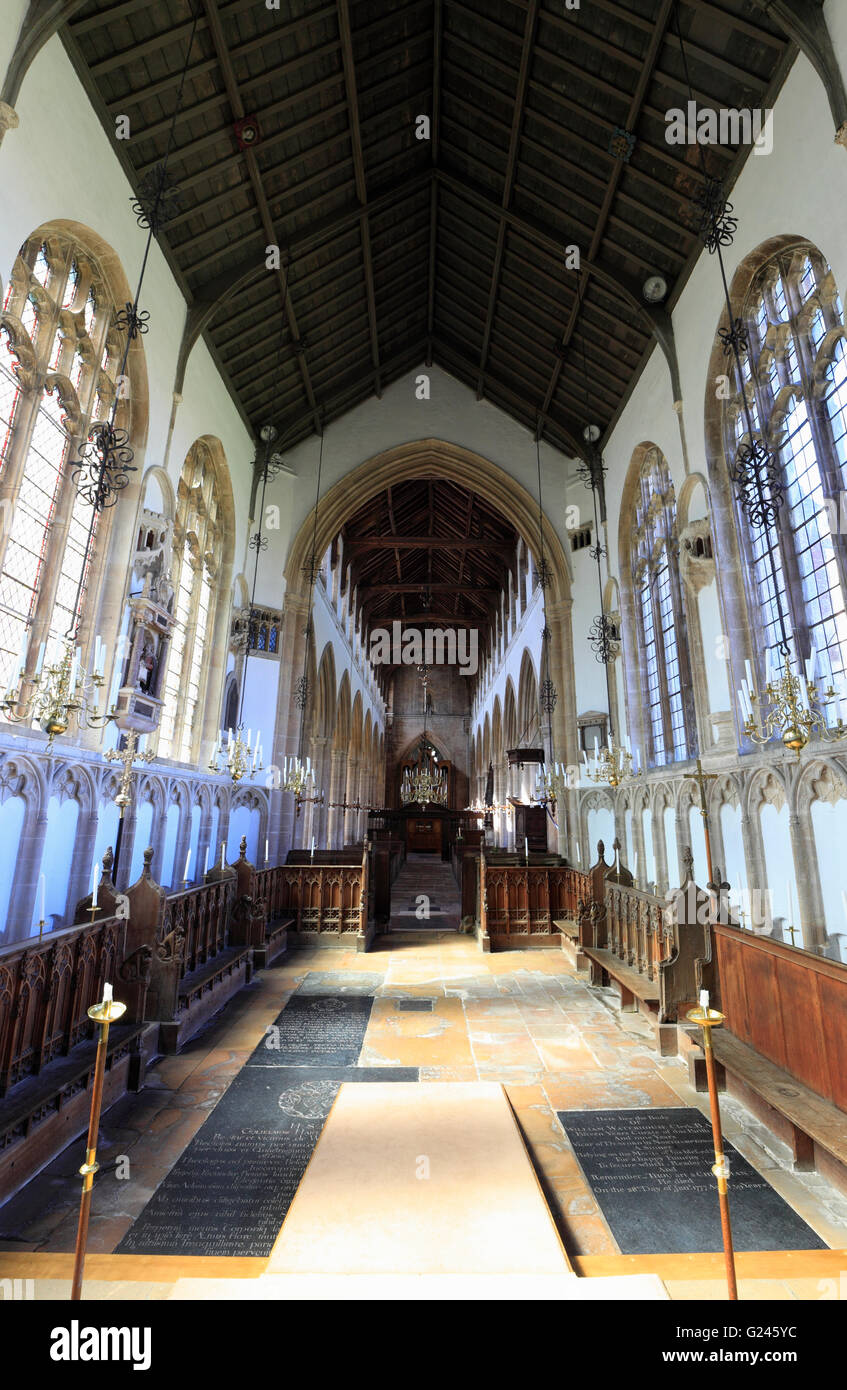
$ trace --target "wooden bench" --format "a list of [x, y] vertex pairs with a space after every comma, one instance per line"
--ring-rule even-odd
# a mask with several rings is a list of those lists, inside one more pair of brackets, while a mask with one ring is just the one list
[[562, 950], [576, 970], [581, 972], [589, 969], [589, 962], [587, 956], [580, 946], [578, 923], [569, 919], [554, 919], [553, 926], [560, 933]]
[[[69, 1143], [83, 1133], [87, 1123], [98, 1039], [92, 1038], [79, 1043], [67, 1055], [55, 1058], [39, 1074], [28, 1076], [14, 1087], [0, 1103], [0, 1203], [6, 1200]], [[139, 1091], [143, 1085], [145, 1058], [142, 1039], [149, 1026], [142, 1023], [117, 1023], [110, 1026], [104, 1084], [104, 1110], [128, 1091]]]
[[165, 1053], [172, 1054], [191, 1037], [239, 991], [253, 976], [253, 948], [249, 946], [229, 946], [216, 953], [212, 958], [180, 978], [177, 990], [177, 1006], [175, 1018], [160, 1023], [160, 1044]]
[[263, 970], [279, 957], [286, 954], [288, 946], [287, 938], [288, 930], [294, 928], [296, 920], [288, 915], [275, 920], [268, 920], [265, 932], [265, 939], [262, 944], [254, 947], [254, 968]]
[[[790, 1126], [794, 1165], [797, 1171], [815, 1171], [815, 1144], [819, 1146], [843, 1164], [847, 1164], [847, 1115], [830, 1102], [813, 1092], [795, 1077], [723, 1028], [713, 1030], [713, 1047], [716, 1060], [719, 1064], [719, 1089], [725, 1089], [725, 1079], [721, 1072], [728, 1073], [737, 1078], [774, 1110], [783, 1116]], [[705, 1059], [692, 1056], [690, 1063], [694, 1085], [698, 1091], [707, 1091]]]
[[612, 980], [619, 987], [622, 1011], [642, 1013], [653, 1029], [660, 1056], [676, 1055], [679, 1045], [677, 1025], [685, 1010], [696, 1002], [700, 988], [714, 989], [708, 918], [709, 897], [688, 878], [672, 903], [635, 887], [630, 872], [620, 863], [617, 869], [606, 866], [602, 841], [598, 846], [598, 862], [589, 872], [592, 888], [592, 901], [581, 900], [578, 913], [579, 949], [588, 962], [591, 985], [608, 986]]
[[[847, 966], [766, 935], [739, 929], [734, 923], [715, 921], [711, 926], [718, 987], [716, 1002], [726, 1021], [713, 1035], [716, 1057], [732, 1089], [777, 1136], [792, 1145], [795, 1166], [801, 1171], [814, 1167], [817, 1156], [833, 1170], [839, 1164], [847, 1166], [847, 1002]], [[688, 1062], [697, 1082], [704, 1064], [696, 1057]], [[838, 1186], [846, 1186], [843, 1169]]]

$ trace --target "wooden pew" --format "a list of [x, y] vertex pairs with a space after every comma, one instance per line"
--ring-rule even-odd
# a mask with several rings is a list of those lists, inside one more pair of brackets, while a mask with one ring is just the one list
[[[291, 851], [278, 876], [277, 901], [280, 914], [290, 920], [288, 938], [290, 946], [368, 950], [375, 933], [375, 923], [369, 911], [370, 894], [369, 889], [369, 845], [367, 841], [357, 850], [315, 851], [314, 857], [307, 851]], [[358, 852], [358, 864], [353, 856]]]
[[[711, 929], [717, 971], [716, 1006], [726, 1015], [725, 1025], [713, 1031], [713, 1045], [723, 1085], [740, 1097], [792, 1150], [795, 1169], [803, 1172], [823, 1168], [847, 1191], [847, 1129], [847, 966], [726, 922], [715, 921]], [[693, 1082], [698, 1090], [706, 1090], [704, 1063], [698, 1046], [688, 1060]], [[699, 1041], [699, 1031], [691, 1027], [692, 1041]]]
[[[125, 919], [108, 912], [111, 901], [106, 894], [104, 915], [53, 933], [0, 949], [0, 1203], [7, 1199], [87, 1127], [97, 1041], [94, 1025], [87, 1015], [88, 1008], [102, 998], [104, 981], [116, 982], [116, 996], [124, 998], [117, 976], [124, 954]], [[143, 1083], [146, 1052], [144, 1023], [130, 1008], [122, 1022], [110, 1028], [104, 1089], [104, 1108]]]
[[580, 894], [587, 889], [586, 877], [558, 856], [545, 854], [531, 855], [529, 865], [522, 856], [488, 851], [481, 847], [479, 855], [480, 891], [478, 897], [478, 939], [483, 950], [540, 948], [545, 949], [569, 949], [573, 940], [568, 924], [575, 922]]
[[134, 949], [149, 951], [150, 975], [144, 1017], [159, 1024], [159, 1044], [162, 1052], [173, 1053], [208, 1021], [253, 975], [252, 945], [244, 942], [236, 928], [232, 935], [231, 911], [236, 897], [237, 877], [233, 866], [208, 870], [205, 883], [167, 896], [151, 877], [152, 850], [144, 852], [144, 866], [139, 880], [127, 890]]
[[592, 901], [583, 903], [579, 925], [581, 953], [589, 960], [591, 984], [607, 987], [613, 980], [619, 989], [622, 1011], [640, 1011], [652, 1025], [660, 1055], [676, 1055], [679, 1043], [677, 1023], [684, 1020], [685, 1012], [697, 1002], [700, 988], [715, 989], [715, 978], [710, 936], [711, 896], [696, 886], [690, 872], [692, 861], [688, 850], [688, 877], [682, 887], [666, 900], [634, 887], [631, 873], [619, 862], [618, 869], [605, 863], [603, 841], [598, 843], [598, 861], [589, 872], [592, 889]]

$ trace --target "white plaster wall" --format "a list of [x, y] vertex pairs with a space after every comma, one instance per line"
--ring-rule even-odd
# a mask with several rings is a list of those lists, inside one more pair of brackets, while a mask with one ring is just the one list
[[[20, 127], [7, 133], [0, 148], [0, 186], [15, 193], [0, 200], [0, 276], [5, 284], [20, 246], [40, 224], [58, 218], [77, 221], [104, 239], [118, 255], [133, 293], [136, 285], [147, 238], [131, 212], [132, 190], [57, 36], [43, 47], [26, 76], [16, 105]], [[168, 459], [166, 455], [175, 369], [184, 317], [184, 301], [162, 254], [154, 240], [144, 280], [141, 307], [150, 312], [150, 328], [143, 341], [149, 388], [150, 417], [144, 464], [166, 464], [173, 482], [177, 482], [187, 450], [200, 433], [219, 437], [231, 471], [238, 518], [235, 551], [236, 569], [245, 546], [253, 443], [203, 342], [196, 345], [190, 359]]]
[[28, 6], [28, 0], [2, 0], [2, 10], [0, 10], [0, 85], [15, 46], [22, 22]]
[[[537, 468], [533, 435], [489, 402], [477, 400], [472, 391], [440, 368], [419, 366], [390, 386], [381, 399], [371, 398], [325, 429], [321, 481], [321, 497], [348, 473], [372, 457], [404, 443], [433, 437], [467, 448], [494, 462], [537, 498]], [[281, 529], [271, 534], [268, 558], [283, 568], [291, 540], [314, 505], [319, 451], [318, 439], [312, 436], [284, 455], [297, 476], [294, 480], [281, 474], [269, 485], [267, 501], [280, 505]], [[542, 446], [542, 490], [547, 516], [568, 551], [564, 491], [570, 461], [546, 442]], [[431, 399], [421, 401], [415, 397], [415, 377], [425, 372], [431, 379]]]

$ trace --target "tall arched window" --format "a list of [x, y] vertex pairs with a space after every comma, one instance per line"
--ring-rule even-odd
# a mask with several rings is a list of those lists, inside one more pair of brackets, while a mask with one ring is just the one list
[[693, 719], [689, 698], [691, 682], [677, 559], [675, 494], [667, 462], [659, 449], [651, 447], [644, 456], [638, 478], [635, 505], [635, 531], [630, 550], [637, 633], [636, 647], [640, 652], [641, 690], [646, 760], [650, 765], [662, 765], [694, 754]]
[[159, 755], [190, 763], [198, 759], [202, 723], [198, 711], [204, 707], [210, 645], [218, 596], [222, 541], [215, 467], [208, 447], [200, 440], [189, 451], [179, 483], [173, 553], [174, 569], [173, 574], [175, 623], [168, 656], [158, 746]]
[[[29, 634], [29, 669], [34, 665], [40, 643], [45, 642], [47, 663], [60, 657], [64, 635], [71, 631], [82, 606], [92, 554], [86, 552], [92, 510], [78, 495], [72, 474], [93, 421], [107, 418], [117, 395], [116, 427], [129, 429], [129, 394], [117, 380], [126, 340], [115, 324], [115, 303], [107, 276], [97, 259], [74, 237], [51, 233], [34, 236], [23, 246], [12, 270], [0, 320], [0, 498], [4, 523], [0, 535], [0, 676], [9, 674], [25, 631]], [[95, 522], [102, 529], [105, 517], [100, 513]]]
[[740, 309], [749, 347], [742, 357], [742, 378], [733, 367], [733, 394], [725, 408], [725, 442], [730, 466], [741, 443], [747, 441], [746, 397], [753, 426], [780, 465], [783, 502], [776, 525], [752, 528], [737, 505], [739, 527], [749, 559], [748, 596], [756, 625], [755, 646], [765, 671], [768, 652], [777, 664], [783, 622], [792, 645], [792, 658], [806, 660], [814, 647], [822, 654], [824, 671], [840, 683], [847, 672], [847, 616], [845, 612], [843, 543], [838, 541], [838, 496], [847, 486], [847, 364], [842, 307], [830, 268], [816, 250], [803, 246], [773, 255], [757, 274]]

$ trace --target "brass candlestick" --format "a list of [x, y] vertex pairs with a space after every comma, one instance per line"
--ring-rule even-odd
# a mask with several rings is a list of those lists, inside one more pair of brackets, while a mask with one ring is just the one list
[[729, 1167], [724, 1153], [715, 1064], [711, 1035], [712, 1028], [722, 1026], [726, 1017], [719, 1011], [709, 1008], [707, 1002], [688, 1012], [687, 1021], [697, 1024], [702, 1030], [709, 1093], [715, 1160], [711, 1170], [717, 1181], [720, 1208], [721, 1226], [729, 1300], [736, 1301], [738, 1297], [728, 1198], [728, 1185]]
[[786, 932], [790, 933], [791, 937], [791, 945], [794, 946], [795, 942], [794, 938], [797, 933], [798, 929], [793, 925], [788, 925], [787, 922], [784, 928]]
[[75, 1251], [71, 1300], [81, 1299], [82, 1282], [94, 1175], [98, 1169], [96, 1155], [109, 1029], [110, 1024], [121, 1018], [126, 1010], [126, 1005], [111, 999], [111, 986], [104, 986], [104, 1000], [88, 1009], [88, 1016], [97, 1023], [100, 1030], [96, 1058], [85, 1162], [79, 1170], [83, 1183]]

